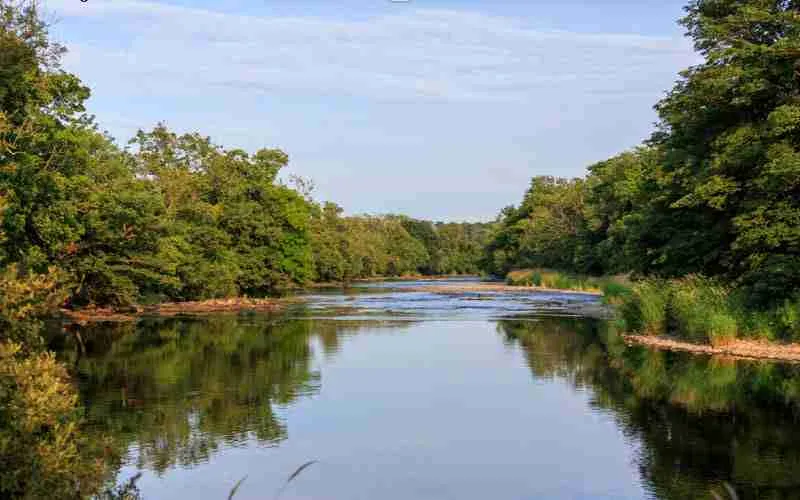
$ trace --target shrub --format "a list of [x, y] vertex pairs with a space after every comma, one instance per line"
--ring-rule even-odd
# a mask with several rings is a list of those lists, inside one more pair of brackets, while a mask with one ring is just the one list
[[716, 282], [700, 276], [691, 275], [685, 278], [670, 282], [670, 301], [667, 308], [667, 316], [668, 332], [693, 341], [714, 343], [715, 336], [721, 342], [735, 338], [738, 329], [735, 311], [729, 289]]
[[608, 301], [619, 304], [619, 315], [626, 331], [659, 335], [664, 333], [696, 342], [724, 345], [740, 337], [747, 337], [766, 340], [800, 341], [800, 297], [785, 300], [781, 306], [768, 310], [755, 310], [746, 308], [747, 298], [742, 290], [733, 290], [707, 278], [692, 275], [687, 277], [666, 282], [652, 279], [639, 282], [628, 292], [613, 285], [607, 287], [609, 296], [619, 298]]
[[90, 457], [90, 452], [99, 450], [101, 446], [92, 446], [79, 432], [80, 415], [77, 404], [78, 396], [68, 377], [66, 369], [56, 361], [53, 353], [41, 353], [26, 357], [22, 356], [20, 344], [0, 343], [0, 498], [81, 498], [91, 495], [99, 489], [106, 474], [104, 462]]
[[622, 297], [629, 296], [632, 292], [631, 288], [620, 283], [611, 281], [607, 281], [602, 284], [602, 289], [604, 296], [612, 298], [615, 297]]
[[548, 280], [550, 283], [549, 287], [557, 289], [576, 289], [580, 290], [584, 289], [583, 284], [579, 281], [568, 276], [564, 275], [560, 273], [552, 273]]
[[738, 320], [740, 325], [739, 334], [748, 337], [766, 341], [775, 341], [778, 337], [775, 322], [772, 314], [768, 311], [753, 311], [751, 312], [738, 310]]
[[40, 319], [51, 311], [56, 309], [66, 296], [62, 289], [58, 285], [59, 273], [52, 269], [49, 275], [31, 275], [20, 277], [15, 266], [10, 266], [0, 277], [0, 341], [11, 341], [19, 343], [23, 350], [34, 350], [43, 347], [40, 335], [41, 326]]
[[603, 302], [612, 305], [620, 305], [630, 298], [633, 292], [632, 287], [613, 280], [606, 280], [601, 284], [601, 288], [603, 295]]
[[709, 312], [704, 309], [698, 287], [699, 283], [695, 283], [694, 280], [677, 280], [669, 283], [670, 294], [667, 306], [667, 328], [670, 333], [695, 341], [707, 341], [705, 321]]

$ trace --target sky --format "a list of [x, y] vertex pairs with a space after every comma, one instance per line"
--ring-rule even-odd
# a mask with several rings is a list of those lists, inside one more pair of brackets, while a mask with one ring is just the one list
[[653, 106], [677, 80], [679, 71], [700, 61], [676, 20], [681, 16], [683, 1], [667, 0], [304, 0], [42, 0], [55, 38], [69, 48], [63, 64], [93, 89], [88, 109], [122, 145], [139, 129], [149, 129], [161, 121], [177, 132], [199, 132], [226, 147], [255, 151], [263, 147], [277, 147], [289, 153], [290, 164], [282, 176], [297, 175], [314, 180], [316, 199], [335, 201], [349, 213], [400, 213], [433, 220], [492, 220], [502, 207], [519, 202], [533, 175], [582, 176], [589, 165], [635, 146], [650, 135], [656, 118]]

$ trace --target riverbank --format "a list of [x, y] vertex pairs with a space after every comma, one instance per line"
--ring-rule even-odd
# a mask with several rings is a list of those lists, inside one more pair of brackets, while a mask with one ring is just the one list
[[339, 288], [346, 287], [361, 283], [388, 282], [413, 281], [445, 281], [455, 279], [481, 278], [479, 275], [468, 274], [436, 275], [406, 274], [397, 276], [377, 276], [365, 278], [359, 278], [348, 281], [339, 281], [317, 282], [301, 286], [297, 286], [294, 290], [334, 288]]
[[[110, 308], [86, 308], [78, 310], [60, 310], [62, 316], [71, 322], [82, 324], [97, 322], [122, 322], [133, 321], [143, 316], [172, 316], [186, 314], [236, 313], [244, 311], [274, 312], [305, 300], [301, 295], [283, 298], [235, 298], [182, 302], [170, 302], [120, 311]], [[622, 335], [626, 343], [656, 349], [746, 359], [800, 362], [800, 343], [794, 343], [755, 338], [731, 338], [719, 339], [714, 343], [704, 343], [692, 339], [669, 336], [669, 332], [661, 330], [645, 332], [632, 330]], [[519, 295], [535, 293], [561, 293], [599, 298], [603, 296], [601, 292], [533, 286], [525, 286], [488, 282], [446, 282], [447, 277], [414, 277], [406, 276], [405, 280], [443, 281], [427, 285], [399, 285], [396, 290], [402, 292], [422, 292], [445, 295], [475, 294], [485, 293], [492, 294], [503, 293]], [[597, 301], [598, 305], [607, 311], [611, 307], [624, 309], [624, 304], [602, 305]], [[363, 282], [388, 281], [390, 280], [369, 279]], [[709, 339], [717, 339], [716, 335], [708, 335]], [[632, 325], [637, 322], [627, 318]]]
[[738, 339], [724, 345], [716, 346], [705, 344], [698, 344], [662, 337], [630, 334], [622, 336], [628, 345], [638, 345], [663, 350], [693, 353], [703, 355], [724, 356], [738, 359], [782, 361], [800, 363], [800, 344], [781, 344], [763, 341]]
[[449, 294], [483, 292], [532, 293], [530, 292], [543, 293], [563, 293], [594, 296], [598, 297], [602, 296], [602, 292], [598, 291], [592, 291], [568, 289], [554, 288], [539, 286], [529, 286], [513, 285], [485, 282], [487, 283], [471, 283], [465, 284], [457, 283], [419, 287], [419, 286], [400, 289], [411, 291], [423, 291], [432, 293]]
[[89, 307], [75, 310], [64, 309], [60, 310], [61, 315], [67, 319], [79, 324], [95, 322], [120, 322], [133, 321], [142, 316], [148, 315], [163, 316], [172, 316], [182, 314], [205, 314], [227, 312], [255, 311], [260, 312], [272, 312], [280, 310], [291, 304], [303, 301], [298, 296], [289, 298], [271, 298], [265, 299], [245, 298], [212, 299], [203, 301], [169, 302], [147, 306], [138, 306], [129, 310], [121, 310], [110, 308]]
[[591, 288], [602, 290], [603, 301], [613, 308], [615, 315], [621, 322], [624, 337], [628, 343], [659, 349], [750, 359], [764, 359], [797, 362], [800, 357], [800, 298], [789, 298], [767, 309], [755, 309], [746, 305], [746, 298], [735, 289], [708, 278], [694, 275], [669, 280], [647, 279], [632, 281], [627, 276], [589, 277], [568, 275], [555, 271], [536, 269], [524, 269], [510, 272], [506, 278], [510, 290], [541, 283], [546, 288], [555, 283], [563, 284], [571, 294]]
[[507, 285], [515, 287], [540, 287], [545, 289], [577, 291], [601, 293], [609, 283], [622, 281], [623, 277], [597, 277], [572, 275], [548, 269], [533, 268], [513, 270], [506, 275], [505, 281]]

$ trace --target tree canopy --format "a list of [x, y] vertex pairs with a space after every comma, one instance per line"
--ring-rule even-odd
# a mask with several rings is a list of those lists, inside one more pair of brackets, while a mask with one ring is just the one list
[[577, 272], [604, 273], [630, 272], [666, 277], [700, 273], [725, 280], [745, 289], [754, 303], [763, 304], [782, 300], [800, 290], [800, 35], [800, 3], [783, 0], [691, 0], [681, 21], [704, 61], [683, 71], [677, 84], [655, 107], [659, 117], [658, 127], [644, 146], [592, 165], [585, 181], [535, 178], [520, 207], [505, 209], [482, 262], [488, 271], [500, 274], [513, 267], [546, 266]]

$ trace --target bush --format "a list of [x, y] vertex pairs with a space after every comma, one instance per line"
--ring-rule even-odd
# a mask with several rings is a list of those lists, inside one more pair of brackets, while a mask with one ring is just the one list
[[40, 337], [41, 325], [40, 321], [42, 317], [56, 309], [66, 296], [62, 289], [58, 285], [59, 272], [52, 268], [49, 275], [31, 275], [20, 277], [15, 266], [10, 266], [0, 277], [0, 341], [12, 341], [20, 344], [23, 350], [35, 350], [42, 347], [42, 342]]
[[77, 392], [70, 383], [66, 369], [56, 361], [53, 353], [42, 353], [25, 357], [21, 355], [21, 345], [12, 343], [0, 343], [0, 498], [84, 498], [99, 490], [106, 475], [105, 462], [89, 457], [90, 452], [99, 450], [100, 446], [92, 446], [79, 432], [80, 417]]
[[604, 297], [610, 298], [627, 297], [632, 294], [632, 288], [621, 283], [616, 282], [612, 281], [607, 281], [602, 284], [601, 290], [602, 289]]
[[783, 304], [776, 308], [775, 313], [775, 321], [781, 338], [795, 342], [800, 342], [800, 295], [792, 299], [786, 299]]
[[667, 328], [670, 333], [694, 341], [704, 341], [708, 339], [706, 332], [707, 328], [706, 321], [711, 311], [706, 310], [707, 306], [702, 299], [703, 294], [700, 287], [704, 284], [690, 278], [669, 282], [668, 287], [670, 291], [667, 306]]

